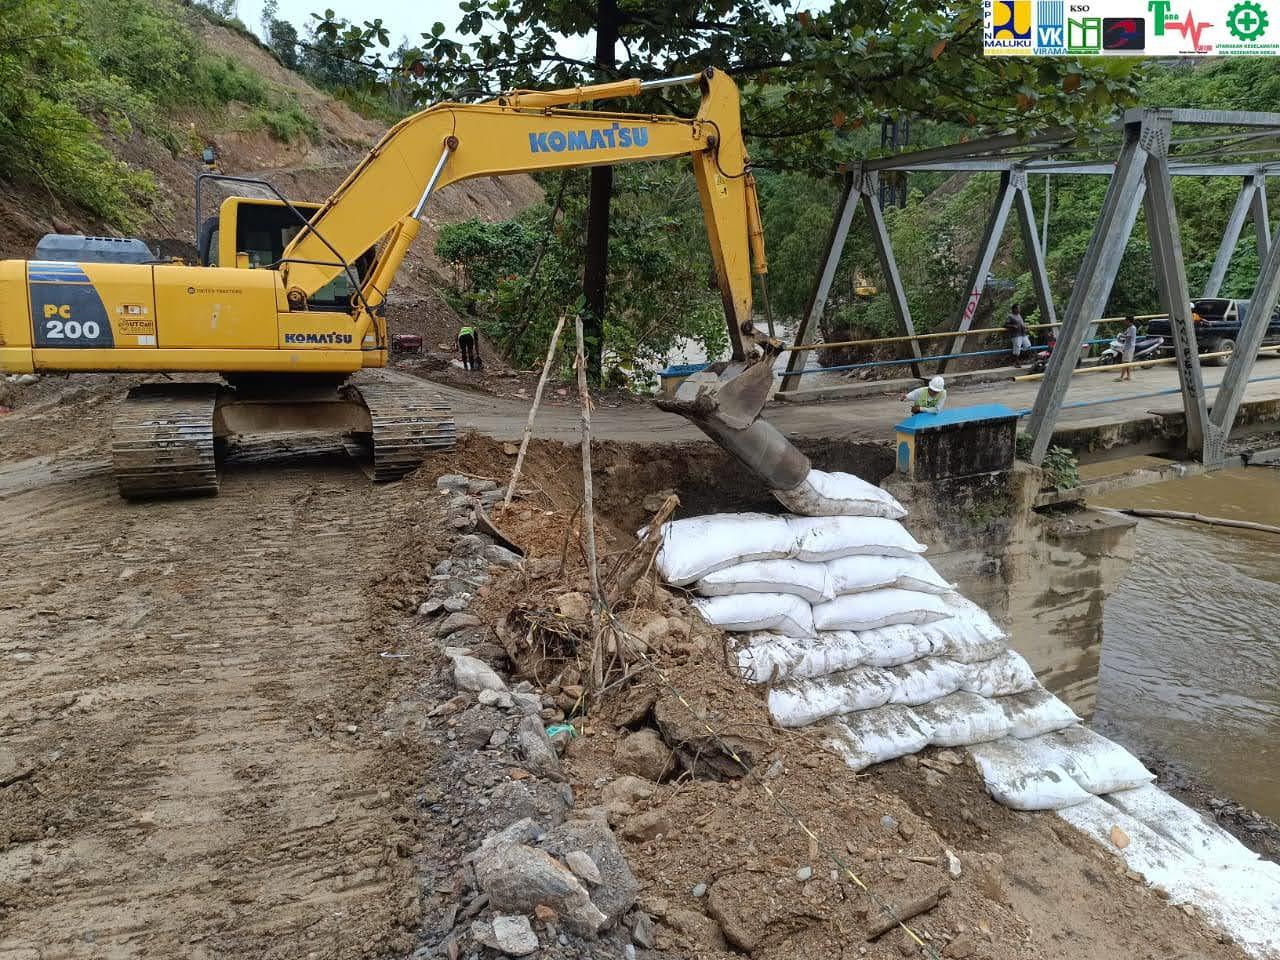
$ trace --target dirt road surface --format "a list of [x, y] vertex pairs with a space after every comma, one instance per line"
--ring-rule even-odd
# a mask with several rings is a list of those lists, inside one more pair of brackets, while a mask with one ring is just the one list
[[[387, 661], [378, 656], [395, 631], [383, 571], [394, 571], [407, 535], [402, 487], [373, 487], [351, 463], [314, 461], [226, 474], [222, 497], [133, 506], [120, 501], [101, 461], [91, 457], [75, 465], [26, 461], [0, 464], [0, 571], [0, 845], [0, 957], [348, 957], [383, 954], [416, 919], [416, 886], [408, 857], [416, 840], [395, 791], [412, 788], [412, 758], [384, 747], [371, 721], [386, 703]], [[115, 405], [111, 400], [80, 408], [94, 423]], [[0, 432], [0, 449], [24, 425], [15, 414]], [[69, 449], [81, 446], [70, 428], [60, 436]]]

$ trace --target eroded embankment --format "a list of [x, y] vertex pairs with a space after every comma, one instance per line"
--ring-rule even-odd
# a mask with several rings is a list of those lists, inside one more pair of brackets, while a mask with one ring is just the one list
[[[939, 904], [913, 919], [912, 926], [944, 955], [1015, 958], [1059, 956], [1066, 941], [1074, 955], [1125, 958], [1166, 951], [1208, 957], [1243, 956], [1143, 886], [1118, 860], [1053, 817], [1010, 812], [989, 799], [969, 761], [952, 751], [933, 751], [858, 775], [802, 731], [781, 731], [770, 720], [759, 690], [751, 690], [726, 666], [722, 636], [700, 623], [683, 598], [648, 580], [616, 610], [646, 652], [622, 665], [607, 654], [609, 693], [584, 709], [583, 690], [592, 635], [586, 621], [587, 582], [574, 530], [576, 450], [539, 443], [528, 466], [529, 499], [502, 516], [503, 526], [532, 553], [521, 569], [506, 574], [471, 608], [495, 633], [474, 649], [501, 669], [522, 671], [542, 698], [544, 724], [571, 722], [577, 733], [559, 736], [565, 751], [556, 774], [572, 786], [574, 807], [543, 814], [545, 831], [558, 819], [603, 821], [615, 832], [638, 887], [635, 905], [622, 911], [611, 948], [654, 945], [668, 956], [885, 957], [918, 952], [898, 930], [868, 941], [886, 903], [899, 910], [941, 892]], [[618, 552], [658, 484], [677, 489], [684, 484], [707, 501], [692, 513], [727, 505], [688, 476], [722, 476], [697, 449], [607, 446], [596, 453], [598, 502], [609, 505], [609, 550]], [[475, 475], [501, 461], [501, 447], [472, 438], [447, 468]], [[571, 956], [583, 946], [570, 935], [566, 944], [534, 922], [548, 956]], [[764, 506], [746, 484], [728, 483], [728, 503], [738, 509]], [[483, 879], [471, 888], [463, 869], [461, 907], [482, 902]], [[466, 727], [478, 706], [462, 694], [455, 723]], [[874, 901], [840, 872], [832, 853], [877, 895]], [[456, 802], [462, 820], [475, 799], [463, 795]], [[722, 741], [754, 771], [744, 776]], [[471, 931], [455, 928], [452, 934], [464, 945]], [[513, 715], [504, 721], [515, 735], [519, 723]], [[818, 838], [809, 840], [796, 818]]]

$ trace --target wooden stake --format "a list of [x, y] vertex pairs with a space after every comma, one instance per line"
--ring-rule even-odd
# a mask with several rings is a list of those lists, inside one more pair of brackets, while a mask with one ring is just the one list
[[530, 440], [533, 426], [563, 328], [566, 318], [563, 313], [559, 318], [552, 337], [527, 421], [522, 437], [516, 461], [503, 503], [504, 509], [511, 504], [521, 472], [523, 463]]
[[1121, 510], [1125, 514], [1140, 517], [1193, 521], [1211, 525], [1238, 528], [1276, 534], [1280, 534], [1280, 527], [1256, 522], [1214, 517], [1195, 513], [1166, 510], [1130, 508]]
[[593, 639], [591, 662], [591, 678], [593, 690], [599, 692], [604, 686], [603, 677], [602, 632], [600, 626], [600, 615], [604, 607], [599, 581], [594, 523], [590, 411], [591, 402], [587, 384], [587, 371], [581, 313], [575, 315], [576, 352], [575, 363], [581, 411], [581, 442], [583, 485], [583, 523], [592, 606], [590, 622]]
[[646, 535], [628, 550], [620, 560], [606, 591], [607, 600], [611, 608], [617, 606], [631, 591], [640, 577], [649, 569], [662, 545], [661, 527], [670, 517], [680, 502], [675, 494], [668, 496], [648, 524]]

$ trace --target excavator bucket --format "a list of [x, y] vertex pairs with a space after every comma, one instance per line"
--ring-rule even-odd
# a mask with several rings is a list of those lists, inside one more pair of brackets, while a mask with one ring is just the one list
[[691, 377], [680, 385], [674, 398], [656, 400], [659, 408], [685, 417], [762, 479], [772, 490], [792, 490], [806, 478], [811, 468], [810, 460], [769, 422], [759, 416], [769, 397], [773, 382], [772, 364], [766, 359], [745, 366], [740, 363], [718, 364]]

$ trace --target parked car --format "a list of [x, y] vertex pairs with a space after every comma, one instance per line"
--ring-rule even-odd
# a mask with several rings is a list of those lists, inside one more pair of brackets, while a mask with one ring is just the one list
[[[1242, 299], [1216, 298], [1204, 298], [1192, 301], [1193, 319], [1199, 354], [1233, 351], [1242, 325], [1248, 314], [1250, 301]], [[1172, 350], [1172, 340], [1169, 319], [1157, 318], [1148, 323], [1146, 334], [1165, 338], [1166, 349]], [[1280, 307], [1270, 317], [1262, 345], [1280, 344]], [[1224, 356], [1204, 361], [1206, 365], [1223, 365], [1228, 358]]]

